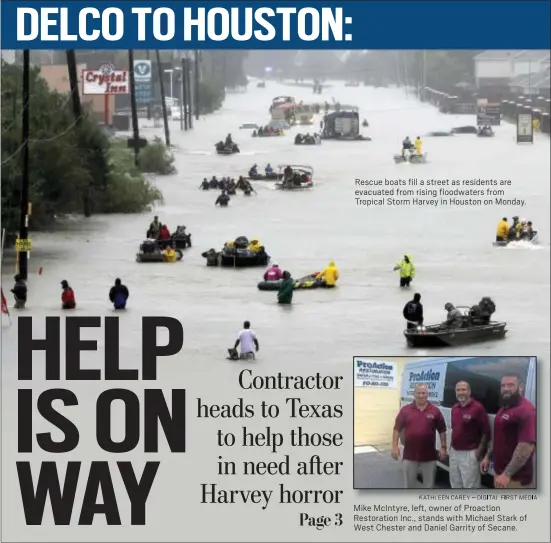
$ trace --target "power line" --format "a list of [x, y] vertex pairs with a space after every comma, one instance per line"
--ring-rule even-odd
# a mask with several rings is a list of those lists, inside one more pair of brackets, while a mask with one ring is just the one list
[[[74, 93], [79, 90], [76, 88], [70, 91], [69, 91], [67, 96], [65, 100], [59, 107], [55, 109], [53, 113], [62, 110], [72, 98]], [[13, 126], [17, 123], [18, 119], [16, 117], [8, 127], [3, 130], [0, 137], [4, 137], [5, 134], [10, 131]], [[32, 97], [18, 114], [22, 114], [30, 105]]]
[[76, 124], [80, 121], [83, 116], [80, 116], [73, 121], [69, 126], [60, 133], [50, 138], [38, 139], [29, 139], [28, 142], [21, 144], [17, 150], [4, 160], [2, 161], [1, 166], [3, 166], [14, 158], [14, 157], [18, 155], [20, 151], [24, 148], [26, 143], [31, 143], [36, 144], [53, 142], [67, 134], [71, 130], [73, 129]]

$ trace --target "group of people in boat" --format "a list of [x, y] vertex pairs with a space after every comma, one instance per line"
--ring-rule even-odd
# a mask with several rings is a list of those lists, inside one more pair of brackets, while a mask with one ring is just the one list
[[508, 219], [505, 217], [498, 223], [496, 231], [496, 242], [517, 241], [529, 241], [533, 239], [536, 233], [533, 228], [532, 222], [528, 221], [524, 218], [520, 219], [518, 216], [514, 216], [512, 224], [509, 224]]
[[242, 176], [239, 176], [238, 180], [228, 177], [224, 177], [219, 180], [215, 175], [210, 180], [204, 179], [199, 187], [202, 190], [221, 190], [228, 195], [235, 195], [238, 190], [242, 190], [246, 195], [250, 195], [254, 190], [249, 181]]
[[283, 184], [287, 185], [298, 186], [309, 185], [312, 183], [312, 179], [310, 173], [294, 170], [291, 166], [287, 166], [283, 171]]
[[265, 126], [257, 128], [259, 129], [252, 132], [252, 137], [279, 136], [283, 136], [284, 132], [282, 129], [273, 127], [268, 125]]
[[247, 237], [243, 236], [238, 236], [235, 240], [224, 242], [223, 252], [233, 254], [239, 253], [243, 254], [249, 253], [255, 255], [262, 253], [265, 250], [263, 245], [257, 237], [253, 238], [249, 241]]
[[321, 139], [320, 135], [316, 133], [312, 135], [308, 133], [304, 135], [302, 134], [297, 134], [295, 138], [295, 144], [299, 145], [303, 144], [310, 145], [317, 144], [321, 143]]
[[[453, 304], [449, 302], [445, 304], [444, 308], [447, 313], [445, 321], [441, 324], [442, 328], [462, 328], [474, 326], [482, 326], [490, 324], [491, 317], [496, 310], [496, 306], [493, 300], [489, 297], [483, 297], [478, 304], [471, 306], [467, 312], [463, 312]], [[424, 321], [423, 308], [421, 301], [421, 294], [415, 293], [413, 299], [406, 304], [403, 309], [403, 316], [406, 321], [408, 330], [416, 328], [423, 325]]]
[[413, 155], [421, 156], [423, 153], [422, 151], [423, 147], [423, 143], [420, 137], [418, 135], [413, 143], [410, 139], [408, 135], [402, 142], [402, 158], [409, 158]]
[[[252, 178], [257, 177], [261, 175], [258, 170], [258, 166], [256, 163], [251, 166], [248, 173], [248, 176]], [[264, 174], [267, 176], [271, 176], [275, 173], [273, 168], [269, 162], [264, 169]]]
[[[278, 291], [278, 303], [283, 304], [292, 304], [294, 285], [294, 281], [289, 271], [283, 271], [275, 261], [268, 270], [267, 269], [263, 276], [264, 281], [282, 281]], [[311, 275], [319, 285], [329, 289], [335, 287], [340, 275], [339, 271], [334, 261], [332, 261], [320, 272], [316, 272]]]
[[186, 230], [186, 226], [179, 225], [172, 234], [167, 226], [160, 221], [158, 216], [155, 216], [153, 221], [150, 224], [146, 234], [146, 239], [140, 246], [140, 251], [145, 254], [162, 253], [165, 261], [170, 262], [176, 262], [177, 258], [174, 238], [179, 237], [184, 238], [189, 236]]
[[219, 141], [215, 146], [218, 152], [226, 151], [230, 151], [233, 153], [240, 153], [239, 148], [237, 144], [233, 142], [231, 134], [228, 134], [225, 141]]
[[481, 326], [490, 324], [491, 317], [496, 310], [496, 305], [490, 297], [483, 297], [478, 304], [471, 306], [466, 314], [449, 302], [445, 304], [444, 308], [447, 312], [446, 321], [441, 325], [450, 328], [461, 328], [475, 326]]
[[484, 126], [479, 126], [477, 129], [477, 135], [482, 136], [493, 136], [494, 134], [493, 130], [490, 125], [482, 125]]

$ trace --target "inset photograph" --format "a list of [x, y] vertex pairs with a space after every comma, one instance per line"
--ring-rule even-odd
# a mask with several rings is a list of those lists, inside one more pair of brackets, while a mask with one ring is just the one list
[[537, 391], [537, 358], [512, 356], [462, 357], [358, 357], [353, 358], [354, 384], [354, 489], [474, 489], [505, 488], [510, 489], [537, 488], [536, 465]]

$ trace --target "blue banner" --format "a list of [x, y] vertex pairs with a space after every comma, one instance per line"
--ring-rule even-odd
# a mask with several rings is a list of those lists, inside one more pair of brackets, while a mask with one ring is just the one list
[[495, 1], [491, 0], [393, 1], [289, 2], [190, 2], [120, 1], [96, 0], [88, 2], [67, 1], [1, 0], [1, 47], [5, 49], [304, 49], [550, 49], [550, 0], [525, 0]]
[[148, 104], [152, 102], [152, 84], [149, 82], [144, 83], [136, 82], [135, 86], [135, 90], [136, 102], [141, 105]]

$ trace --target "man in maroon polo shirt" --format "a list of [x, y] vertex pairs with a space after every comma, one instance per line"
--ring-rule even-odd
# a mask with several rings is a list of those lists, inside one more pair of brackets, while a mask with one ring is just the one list
[[471, 387], [466, 381], [459, 381], [455, 387], [456, 397], [458, 401], [451, 409], [451, 424], [452, 430], [449, 460], [449, 475], [451, 488], [481, 488], [480, 462], [491, 439], [491, 432], [488, 415], [482, 405], [471, 397]]
[[488, 471], [490, 461], [492, 457], [494, 465], [494, 487], [499, 488], [518, 488], [533, 487], [533, 454], [535, 449], [536, 435], [536, 407], [524, 397], [524, 384], [520, 376], [516, 374], [507, 374], [501, 378], [501, 407], [495, 417], [494, 424], [493, 440], [488, 452], [481, 463], [481, 468], [484, 472]]
[[[414, 396], [414, 402], [403, 407], [398, 414], [396, 418], [393, 434], [392, 456], [395, 460], [399, 460], [399, 445], [400, 435], [403, 431], [402, 440], [404, 444], [403, 457], [403, 464], [405, 483], [405, 488], [417, 488], [417, 475], [420, 470], [423, 481], [423, 488], [433, 488], [435, 476], [437, 459], [445, 457], [447, 448], [446, 443], [446, 426], [445, 421], [440, 410], [428, 401], [428, 390], [426, 385], [420, 384], [415, 387]], [[436, 432], [440, 433], [441, 445], [440, 453], [436, 449]]]

